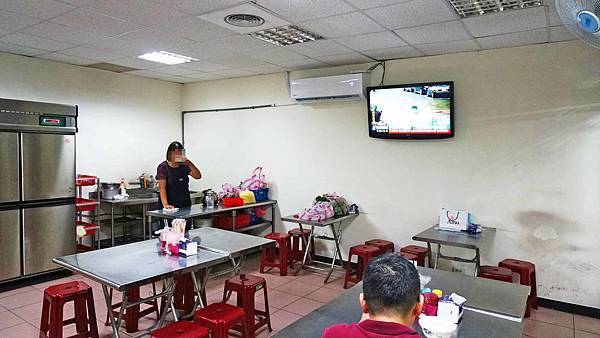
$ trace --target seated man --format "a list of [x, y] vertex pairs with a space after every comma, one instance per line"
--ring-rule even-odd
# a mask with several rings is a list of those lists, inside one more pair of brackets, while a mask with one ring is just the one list
[[397, 254], [393, 253], [377, 257], [369, 263], [363, 276], [363, 293], [360, 294], [359, 301], [363, 314], [363, 318], [359, 323], [345, 324], [336, 324], [326, 329], [323, 333], [322, 338], [381, 337], [421, 337], [411, 326], [421, 311], [423, 304], [423, 298], [420, 292], [420, 280], [418, 272], [413, 264]]

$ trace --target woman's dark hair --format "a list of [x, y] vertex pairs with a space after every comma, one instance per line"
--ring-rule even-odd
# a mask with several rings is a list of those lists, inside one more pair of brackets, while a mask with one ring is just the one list
[[405, 316], [415, 304], [419, 302], [420, 288], [420, 279], [418, 271], [412, 263], [395, 253], [391, 253], [376, 258], [368, 263], [366, 270], [363, 276], [363, 294], [368, 307], [371, 314], [390, 312]]
[[170, 161], [170, 155], [172, 151], [177, 150], [182, 150], [184, 149], [183, 145], [179, 142], [177, 141], [173, 141], [173, 142], [169, 144], [166, 154], [166, 160], [169, 161]]

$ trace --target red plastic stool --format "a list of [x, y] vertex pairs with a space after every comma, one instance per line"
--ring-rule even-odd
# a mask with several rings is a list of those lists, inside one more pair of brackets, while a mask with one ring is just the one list
[[394, 243], [390, 241], [378, 239], [374, 239], [365, 242], [366, 245], [371, 245], [379, 248], [380, 249], [380, 253], [378, 254], [384, 254], [389, 252], [392, 253], [394, 252]]
[[281, 276], [287, 276], [287, 268], [290, 262], [291, 237], [293, 236], [286, 233], [279, 233], [275, 232], [265, 236], [265, 238], [275, 240], [277, 243], [277, 247], [270, 247], [263, 249], [260, 265], [260, 272], [264, 274], [265, 267], [279, 268]]
[[417, 261], [417, 265], [420, 266], [425, 266], [425, 259], [430, 256], [430, 253], [428, 248], [420, 246], [414, 245], [409, 245], [409, 246], [402, 247], [400, 251], [416, 255], [418, 257]]
[[513, 272], [519, 274], [520, 278], [520, 284], [530, 286], [531, 290], [528, 299], [526, 312], [524, 317], [529, 317], [531, 308], [537, 309], [537, 285], [536, 280], [535, 265], [530, 262], [514, 259], [506, 259], [497, 264], [501, 267], [510, 269]]
[[508, 282], [512, 283], [513, 281], [512, 273], [509, 269], [500, 267], [492, 266], [485, 265], [480, 267], [478, 273], [478, 277]]
[[[44, 290], [44, 298], [43, 302], [39, 337], [52, 338], [62, 338], [63, 334], [63, 326], [75, 323], [77, 334], [71, 337], [98, 337], [98, 331], [95, 312], [92, 288], [85, 283], [80, 281], [75, 281], [51, 286]], [[66, 302], [74, 301], [75, 317], [67, 320], [63, 320], [63, 308]]]
[[157, 330], [150, 333], [150, 338], [209, 338], [209, 333], [208, 329], [196, 323], [188, 321], [179, 321], [171, 324], [167, 326]]
[[212, 338], [228, 338], [228, 333], [230, 328], [237, 324], [242, 324], [243, 328], [243, 331], [245, 331], [244, 309], [225, 303], [215, 303], [197, 311], [194, 318], [195, 322], [208, 328], [212, 333]]
[[398, 256], [399, 255], [409, 261], [413, 262], [417, 262], [418, 260], [418, 256], [407, 252], [398, 252]]
[[[261, 277], [250, 275], [241, 274], [225, 281], [223, 296], [223, 303], [227, 302], [231, 296], [233, 291], [237, 293], [237, 306], [243, 308], [245, 316], [245, 328], [247, 329], [245, 338], [254, 338], [257, 330], [266, 324], [270, 333], [272, 330], [269, 310], [266, 280]], [[262, 289], [264, 296], [265, 311], [255, 309], [255, 293]], [[255, 317], [257, 320], [255, 323]]]
[[[191, 313], [195, 308], [195, 300], [196, 294], [192, 278], [191, 273], [195, 273], [198, 280], [203, 280], [205, 271], [199, 270], [201, 271], [182, 274], [175, 277], [176, 284], [173, 296], [173, 300], [175, 308], [179, 310], [183, 310], [183, 313]], [[203, 304], [207, 304], [205, 290], [203, 290], [201, 296]]]
[[[380, 249], [374, 246], [368, 245], [358, 245], [350, 248], [344, 282], [344, 289], [348, 288], [348, 282], [357, 283], [362, 280], [364, 269], [370, 260], [378, 255], [380, 251]], [[355, 271], [352, 271], [351, 264], [351, 260], [353, 255], [357, 255], [357, 267]]]
[[[125, 331], [131, 333], [139, 331], [139, 319], [152, 313], [156, 313], [156, 318], [160, 318], [158, 304], [157, 300], [152, 300], [144, 303], [151, 306], [141, 311], [139, 305], [126, 308], [123, 318], [125, 321]], [[132, 287], [127, 290], [127, 298], [130, 303], [141, 299], [140, 296], [140, 287]], [[113, 315], [118, 317], [119, 311], [114, 310], [120, 308], [123, 302], [118, 302], [113, 304], [112, 305]], [[106, 314], [105, 326], [110, 326], [110, 320], [109, 313]], [[111, 288], [109, 292], [109, 296], [112, 301], [113, 289]], [[156, 294], [155, 284], [152, 283], [154, 294]], [[190, 313], [193, 310], [189, 310]]]
[[[312, 230], [306, 229], [301, 230], [300, 228], [295, 228], [288, 231], [288, 234], [292, 236], [292, 240], [291, 259], [292, 263], [298, 261], [302, 261], [305, 253], [306, 248], [303, 242], [308, 242], [311, 231]], [[313, 239], [311, 239], [309, 256], [310, 255], [311, 259], [314, 259], [315, 255], [314, 237]], [[304, 240], [300, 237], [302, 232]]]

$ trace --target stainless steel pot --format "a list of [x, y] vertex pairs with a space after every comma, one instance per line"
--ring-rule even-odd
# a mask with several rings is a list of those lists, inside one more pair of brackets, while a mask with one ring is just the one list
[[102, 199], [113, 199], [115, 195], [119, 194], [119, 190], [120, 184], [118, 183], [110, 183], [104, 182], [102, 183], [101, 184], [101, 195]]

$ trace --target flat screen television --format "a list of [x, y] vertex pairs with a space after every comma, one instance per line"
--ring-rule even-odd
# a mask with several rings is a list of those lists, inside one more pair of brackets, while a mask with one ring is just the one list
[[369, 136], [374, 138], [395, 139], [437, 139], [450, 138], [454, 136], [453, 106], [453, 81], [439, 82], [393, 85], [372, 87], [367, 88]]

